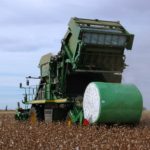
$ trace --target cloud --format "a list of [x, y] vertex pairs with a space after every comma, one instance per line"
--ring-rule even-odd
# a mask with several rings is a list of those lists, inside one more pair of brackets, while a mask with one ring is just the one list
[[[62, 39], [65, 32], [66, 27], [62, 29], [61, 24], [58, 25], [44, 25], [26, 26], [17, 26], [1, 27], [0, 30], [1, 33], [0, 38], [0, 42], [1, 48], [0, 46], [0, 51], [8, 51], [12, 52], [17, 51], [21, 52], [24, 51], [36, 51], [46, 49], [50, 49], [50, 47], [53, 51], [57, 51], [60, 49], [61, 37]], [[58, 41], [59, 39], [59, 42], [55, 42]], [[9, 31], [11, 32], [8, 32]]]

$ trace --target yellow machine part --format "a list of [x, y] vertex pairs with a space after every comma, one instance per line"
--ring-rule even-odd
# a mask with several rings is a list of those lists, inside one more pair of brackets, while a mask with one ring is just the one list
[[29, 104], [39, 104], [52, 103], [66, 103], [67, 101], [67, 99], [58, 99], [54, 100], [36, 100], [26, 102]]

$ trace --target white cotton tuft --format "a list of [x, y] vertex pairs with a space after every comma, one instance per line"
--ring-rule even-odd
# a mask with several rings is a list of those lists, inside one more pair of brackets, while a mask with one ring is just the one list
[[98, 89], [95, 83], [90, 83], [87, 87], [84, 94], [83, 101], [83, 106], [84, 118], [88, 120], [91, 123], [95, 123], [99, 117], [100, 115], [100, 94]]

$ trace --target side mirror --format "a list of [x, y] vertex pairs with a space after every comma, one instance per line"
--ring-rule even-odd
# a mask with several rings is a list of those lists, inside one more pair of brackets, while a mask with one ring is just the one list
[[29, 86], [29, 80], [26, 80], [26, 85]]
[[20, 82], [19, 87], [22, 88], [22, 83], [21, 84]]

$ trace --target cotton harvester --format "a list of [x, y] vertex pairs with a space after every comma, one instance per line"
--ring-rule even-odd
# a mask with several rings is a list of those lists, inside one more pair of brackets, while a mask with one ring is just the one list
[[[25, 93], [25, 97], [23, 101], [24, 104], [32, 104], [31, 109], [21, 110], [23, 109], [18, 108], [18, 112], [15, 117], [19, 119], [28, 113], [29, 119], [41, 121], [45, 120], [46, 122], [66, 120], [66, 119], [73, 123], [79, 123], [88, 122], [89, 124], [98, 123], [138, 123], [141, 116], [143, 106], [142, 97], [140, 92], [134, 84], [121, 84], [123, 70], [126, 68], [124, 50], [126, 49], [131, 50], [133, 42], [134, 35], [129, 33], [119, 22], [86, 19], [76, 18], [71, 18], [69, 25], [68, 30], [63, 39], [60, 52], [56, 55], [50, 53], [42, 57], [39, 64], [40, 72], [40, 81], [38, 86], [36, 87], [36, 92], [30, 92], [35, 90], [30, 87], [27, 79], [27, 87], [30, 91], [29, 94]], [[32, 78], [31, 76], [26, 78]], [[33, 98], [31, 100], [31, 94]], [[21, 83], [20, 87], [22, 87]]]

